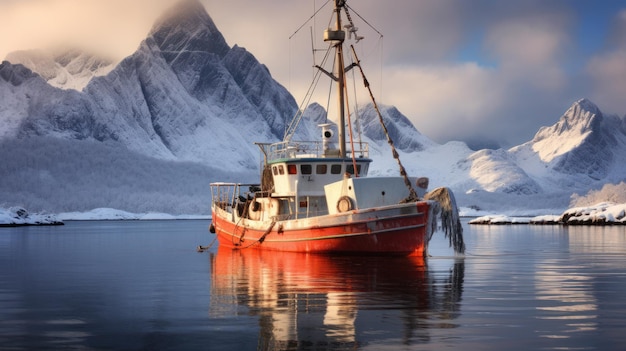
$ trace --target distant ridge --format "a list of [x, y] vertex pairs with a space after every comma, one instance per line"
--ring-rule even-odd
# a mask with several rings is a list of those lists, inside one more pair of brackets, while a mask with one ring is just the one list
[[51, 85], [63, 89], [72, 89], [80, 91], [86, 86], [93, 77], [105, 75], [109, 73], [114, 67], [114, 62], [108, 59], [89, 54], [74, 48], [72, 49], [65, 48], [54, 51], [30, 50], [12, 52], [7, 55], [6, 60], [14, 64], [20, 64], [35, 72], [47, 81]]

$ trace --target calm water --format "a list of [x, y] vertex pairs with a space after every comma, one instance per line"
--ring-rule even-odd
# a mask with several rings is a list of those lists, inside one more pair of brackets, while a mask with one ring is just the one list
[[439, 233], [433, 238], [429, 259], [333, 257], [293, 254], [222, 251], [215, 247], [204, 253], [195, 252], [196, 245], [208, 245], [214, 237], [207, 232], [208, 221], [71, 222], [59, 227], [0, 228], [0, 350], [229, 350], [280, 349], [441, 350], [448, 349], [481, 350], [624, 350], [626, 343], [626, 227], [465, 226], [467, 257], [456, 259]]

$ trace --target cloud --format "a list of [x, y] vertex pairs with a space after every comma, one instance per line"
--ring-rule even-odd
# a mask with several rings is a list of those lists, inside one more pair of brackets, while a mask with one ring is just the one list
[[585, 72], [589, 79], [591, 86], [590, 98], [599, 105], [602, 110], [609, 113], [617, 113], [623, 116], [626, 108], [626, 8], [617, 13], [613, 21], [608, 40], [611, 45], [603, 52], [597, 54], [592, 57], [587, 64]]
[[532, 14], [528, 16], [507, 19], [497, 23], [488, 29], [484, 45], [496, 59], [501, 70], [510, 80], [522, 80], [530, 83], [539, 89], [555, 91], [561, 89], [566, 82], [565, 73], [562, 67], [571, 39], [568, 33], [569, 23], [561, 15], [552, 16], [544, 14]]
[[600, 106], [603, 111], [610, 113], [618, 113], [623, 116], [626, 109], [626, 50], [617, 50], [611, 52], [596, 56], [592, 58], [587, 66], [587, 72], [590, 78], [592, 84], [591, 99]]
[[563, 61], [570, 51], [571, 39], [567, 32], [571, 26], [570, 17], [559, 14], [528, 12], [522, 14], [516, 13], [502, 19], [483, 19], [485, 35], [481, 44], [492, 59], [488, 65], [476, 61], [450, 62], [424, 65], [419, 63], [392, 67], [384, 80], [386, 89], [386, 103], [398, 106], [401, 111], [409, 117], [421, 132], [440, 142], [448, 140], [479, 140], [488, 138], [504, 145], [524, 142], [530, 139], [540, 126], [554, 123], [565, 109], [578, 98], [566, 97], [572, 80], [564, 69]]
[[[377, 30], [385, 36], [385, 45], [389, 44], [393, 51], [388, 57], [388, 63], [394, 65], [420, 62], [419, 63], [428, 64], [445, 59], [458, 50], [465, 38], [465, 24], [469, 6], [464, 1], [448, 0], [424, 0], [417, 2], [413, 0], [394, 0], [393, 5], [385, 1], [372, 1], [365, 3], [356, 3], [352, 4], [366, 20]], [[369, 27], [356, 17], [354, 22], [360, 22], [363, 29]], [[377, 38], [376, 32], [369, 35], [369, 40]]]
[[[505, 72], [501, 68], [480, 66], [476, 63], [405, 67], [394, 67], [384, 78], [385, 83], [384, 103], [397, 106], [414, 124], [419, 131], [439, 142], [451, 140], [476, 141], [482, 140], [486, 143], [497, 143], [504, 146], [509, 146], [530, 140], [540, 126], [554, 123], [563, 111], [567, 108], [567, 104], [559, 104], [560, 96], [543, 93], [531, 84]], [[548, 123], [542, 122], [547, 117], [553, 119]]]
[[27, 49], [43, 49], [60, 46], [78, 46], [114, 58], [121, 58], [133, 52], [146, 35], [157, 16], [168, 6], [172, 4], [174, 0], [110, 0], [106, 1], [92, 0], [38, 0], [8, 1], [0, 1], [0, 33], [3, 33], [0, 48], [0, 57], [4, 58], [8, 52]]
[[612, 47], [617, 47], [622, 49], [626, 49], [626, 7], [618, 12], [616, 16], [612, 20], [612, 24], [609, 36], [609, 41]]
[[384, 103], [397, 106], [402, 106], [401, 111], [408, 116], [422, 133], [431, 136], [439, 136], [445, 139], [461, 132], [465, 133], [476, 126], [483, 125], [489, 117], [499, 108], [502, 98], [494, 70], [478, 66], [474, 63], [467, 63], [459, 65], [419, 66], [408, 67], [404, 66], [394, 67], [385, 77], [385, 86]]

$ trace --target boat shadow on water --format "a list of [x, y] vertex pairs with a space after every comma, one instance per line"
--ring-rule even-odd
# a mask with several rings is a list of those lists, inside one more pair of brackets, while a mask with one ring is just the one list
[[456, 328], [454, 320], [459, 317], [464, 277], [464, 259], [457, 259], [443, 270], [428, 269], [427, 258], [412, 257], [337, 256], [258, 250], [232, 250], [228, 248], [219, 248], [211, 257], [211, 297], [209, 314], [215, 318], [237, 315], [258, 317], [259, 332], [257, 350], [292, 349], [352, 349], [370, 345], [409, 345], [430, 343], [432, 329]]

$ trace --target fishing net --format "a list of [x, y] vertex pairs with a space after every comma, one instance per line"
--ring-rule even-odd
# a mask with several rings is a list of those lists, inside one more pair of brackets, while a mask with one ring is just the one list
[[463, 230], [454, 195], [452, 191], [446, 187], [441, 187], [433, 190], [425, 195], [423, 200], [430, 200], [436, 202], [431, 208], [430, 218], [432, 219], [431, 224], [429, 240], [438, 227], [437, 217], [441, 218], [441, 228], [449, 242], [450, 247], [453, 247], [456, 253], [464, 253], [465, 247], [463, 236]]

